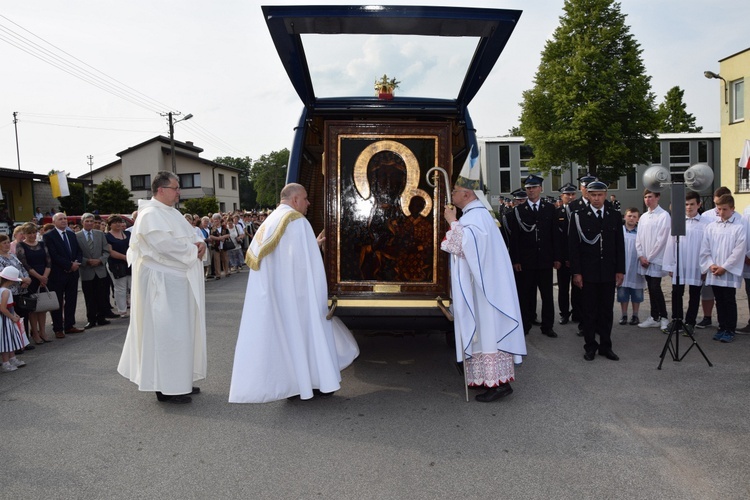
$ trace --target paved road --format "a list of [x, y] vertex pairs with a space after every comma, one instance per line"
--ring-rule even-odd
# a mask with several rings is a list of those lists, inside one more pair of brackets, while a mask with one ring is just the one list
[[40, 347], [23, 356], [29, 366], [11, 374], [0, 374], [0, 419], [4, 435], [0, 445], [1, 498], [54, 499], [159, 498], [350, 498], [354, 499], [519, 498], [737, 499], [750, 497], [750, 379], [749, 374], [750, 336], [741, 336], [731, 345], [711, 341], [712, 329], [699, 331], [697, 339], [714, 365], [711, 369], [694, 348], [680, 364], [667, 359], [663, 371], [656, 370], [665, 337], [656, 331], [616, 326], [613, 338], [621, 361], [583, 361], [582, 342], [572, 324], [557, 328], [560, 338], [548, 339], [535, 327], [528, 338], [529, 355], [517, 372], [514, 395], [493, 404], [464, 403], [462, 386], [442, 334], [357, 333], [362, 356], [343, 373], [343, 388], [331, 399], [235, 406], [227, 403], [231, 367], [246, 279], [245, 274], [207, 284], [209, 376], [192, 405], [163, 405], [115, 373], [127, 325], [124, 320]]

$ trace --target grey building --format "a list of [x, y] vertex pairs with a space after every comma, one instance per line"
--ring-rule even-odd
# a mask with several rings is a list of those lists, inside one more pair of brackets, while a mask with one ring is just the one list
[[[720, 133], [678, 133], [662, 134], [658, 136], [660, 146], [659, 152], [648, 165], [635, 165], [632, 171], [610, 184], [609, 194], [616, 195], [623, 208], [634, 206], [642, 210], [643, 174], [652, 165], [659, 165], [669, 169], [674, 182], [683, 181], [683, 172], [696, 163], [707, 163], [714, 171], [715, 176], [713, 186], [700, 192], [706, 201], [710, 200], [713, 189], [721, 185], [720, 172]], [[511, 192], [522, 187], [522, 179], [532, 172], [527, 165], [533, 156], [532, 148], [524, 143], [524, 137], [478, 138], [482, 152], [483, 172], [486, 176], [490, 201], [494, 209], [499, 206], [501, 197], [509, 197]], [[552, 169], [549, 174], [544, 175], [543, 195], [557, 197], [559, 188], [569, 181], [578, 187], [577, 178], [587, 171], [575, 162]], [[662, 193], [661, 207], [667, 208], [671, 202], [669, 189], [665, 189]]]

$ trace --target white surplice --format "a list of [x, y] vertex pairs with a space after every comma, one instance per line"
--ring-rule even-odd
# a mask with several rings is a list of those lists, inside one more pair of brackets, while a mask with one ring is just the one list
[[[704, 231], [700, 254], [700, 263], [701, 271], [706, 274], [705, 284], [709, 286], [714, 285], [718, 286], [740, 288], [743, 280], [742, 275], [747, 248], [747, 229], [744, 219], [736, 212], [726, 221], [718, 220], [707, 225]], [[721, 276], [714, 276], [708, 268], [712, 265], [718, 265], [727, 271]]]
[[244, 305], [235, 352], [229, 398], [231, 403], [258, 403], [274, 401], [297, 395], [302, 399], [313, 398], [313, 388], [325, 392], [334, 392], [340, 388], [341, 371], [359, 355], [359, 350], [351, 333], [339, 319], [327, 320], [327, 287], [324, 267], [315, 236], [307, 219], [291, 207], [282, 204], [268, 217], [257, 231], [248, 250], [246, 260], [250, 268]]
[[638, 274], [638, 268], [641, 267], [638, 258], [635, 243], [636, 242], [637, 230], [634, 232], [629, 232], [623, 224], [626, 267], [626, 272], [621, 286], [634, 289], [642, 289], [646, 288], [646, 282], [643, 275]]
[[639, 257], [645, 257], [649, 262], [649, 266], [645, 268], [639, 264], [638, 269], [638, 274], [654, 277], [662, 277], [667, 274], [663, 269], [663, 257], [667, 241], [671, 232], [671, 217], [668, 212], [658, 206], [652, 211], [647, 211], [639, 218], [638, 227], [636, 238], [636, 250]]
[[[694, 286], [700, 286], [704, 283], [701, 278], [700, 257], [700, 251], [705, 229], [709, 223], [699, 214], [692, 218], [685, 217], [685, 235], [680, 236], [679, 246], [680, 272], [680, 284]], [[672, 283], [677, 284], [676, 262], [677, 258], [677, 251], [676, 236], [670, 236], [666, 246], [663, 262], [663, 269], [668, 272], [672, 272]]]
[[[492, 217], [480, 201], [474, 200], [464, 207], [461, 219], [453, 223], [441, 246], [442, 250], [451, 253], [452, 308], [454, 316], [457, 361], [462, 361], [462, 346], [467, 359], [466, 368], [470, 385], [484, 385], [491, 387], [509, 380], [494, 379], [495, 375], [506, 376], [508, 367], [503, 357], [520, 364], [521, 357], [527, 353], [512, 265], [500, 232]], [[512, 380], [512, 363], [510, 367]]]
[[140, 391], [158, 391], [169, 396], [191, 393], [193, 381], [206, 378], [206, 363], [205, 293], [202, 262], [197, 258], [198, 247], [194, 243], [203, 241], [179, 211], [154, 199], [139, 201], [138, 216], [131, 232], [130, 245], [127, 254], [128, 263], [132, 266], [132, 282], [130, 322], [118, 368], [119, 373], [138, 385]]

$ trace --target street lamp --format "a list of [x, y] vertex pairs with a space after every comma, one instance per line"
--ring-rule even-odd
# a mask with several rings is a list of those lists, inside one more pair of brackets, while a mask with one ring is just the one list
[[170, 144], [171, 154], [172, 172], [176, 174], [176, 159], [175, 155], [174, 134], [174, 124], [183, 121], [191, 119], [194, 116], [191, 114], [187, 114], [184, 118], [174, 121], [172, 116], [178, 116], [182, 113], [178, 112], [170, 112], [167, 113], [169, 124]]
[[718, 79], [722, 80], [724, 84], [725, 104], [728, 104], [728, 86], [726, 80], [720, 75], [711, 71], [704, 71], [704, 76], [708, 79]]

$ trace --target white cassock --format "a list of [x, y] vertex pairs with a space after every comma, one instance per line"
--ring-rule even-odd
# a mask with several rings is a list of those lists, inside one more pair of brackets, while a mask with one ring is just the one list
[[646, 282], [644, 276], [637, 273], [637, 271], [640, 266], [638, 259], [636, 248], [636, 240], [637, 232], [629, 232], [623, 224], [623, 229], [625, 252], [626, 272], [621, 286], [634, 289], [642, 289], [646, 288]]
[[[747, 248], [746, 236], [747, 228], [745, 222], [739, 214], [735, 212], [727, 221], [718, 220], [707, 225], [705, 229], [700, 252], [700, 261], [701, 271], [706, 273], [705, 285], [714, 286], [740, 288], [743, 280], [742, 275], [745, 257], [748, 253]], [[718, 265], [727, 271], [721, 276], [714, 276], [709, 269], [711, 265]]]
[[179, 211], [154, 199], [139, 201], [138, 216], [131, 232], [130, 245], [127, 254], [128, 263], [132, 266], [132, 281], [130, 322], [118, 368], [119, 373], [138, 385], [140, 391], [158, 391], [169, 396], [191, 393], [193, 381], [206, 378], [206, 363], [205, 293], [202, 262], [197, 258], [198, 247], [194, 244], [202, 241]]
[[250, 268], [244, 307], [236, 347], [229, 397], [231, 403], [258, 403], [274, 401], [298, 395], [303, 399], [313, 398], [313, 388], [325, 393], [340, 389], [341, 371], [360, 354], [353, 336], [338, 318], [326, 319], [328, 298], [325, 271], [316, 238], [308, 221], [301, 213], [283, 203], [268, 217], [257, 231], [247, 252], [246, 261]]
[[[699, 258], [704, 232], [709, 222], [699, 214], [692, 218], [685, 217], [686, 228], [685, 235], [680, 237], [679, 246], [680, 267], [679, 265], [680, 284], [692, 286], [703, 286]], [[676, 268], [677, 252], [676, 236], [670, 236], [667, 243], [663, 260], [663, 271], [673, 272], [672, 283], [678, 285]]]
[[645, 268], [639, 264], [637, 270], [638, 274], [646, 276], [661, 278], [667, 274], [663, 269], [663, 259], [666, 246], [671, 230], [671, 218], [670, 214], [659, 206], [652, 211], [647, 211], [639, 218], [636, 239], [636, 248], [638, 257], [645, 257], [649, 262], [649, 266]]
[[462, 346], [467, 359], [466, 371], [469, 385], [483, 385], [490, 387], [513, 380], [513, 361], [520, 364], [522, 356], [527, 354], [519, 304], [511, 262], [500, 232], [492, 217], [480, 201], [474, 200], [464, 207], [461, 219], [452, 224], [440, 248], [452, 254], [451, 263], [452, 305], [456, 338], [457, 361], [462, 361]]

